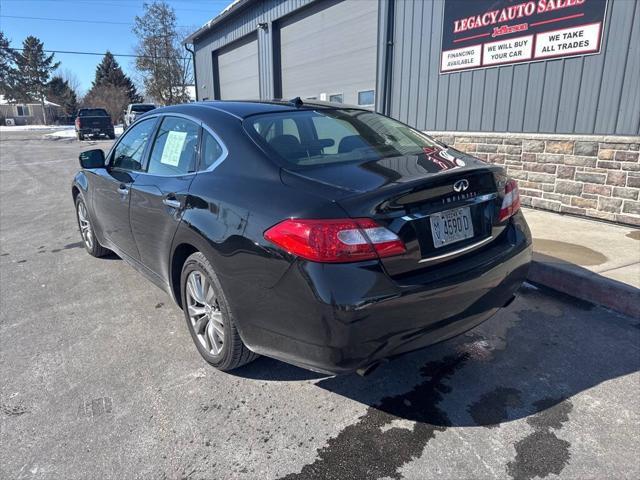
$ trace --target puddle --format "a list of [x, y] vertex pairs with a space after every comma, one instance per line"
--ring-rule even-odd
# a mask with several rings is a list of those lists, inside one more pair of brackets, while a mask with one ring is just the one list
[[635, 230], [628, 232], [625, 236], [634, 240], [640, 240], [640, 230]]
[[582, 266], [590, 266], [601, 265], [609, 259], [601, 253], [587, 247], [566, 242], [544, 239], [533, 239], [535, 253], [546, 256], [544, 261], [560, 263], [570, 263]]

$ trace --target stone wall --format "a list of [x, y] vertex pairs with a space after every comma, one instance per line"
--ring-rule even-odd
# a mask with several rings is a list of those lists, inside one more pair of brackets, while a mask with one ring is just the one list
[[434, 136], [449, 145], [489, 162], [505, 166], [510, 176], [518, 180], [522, 204], [551, 211], [573, 214], [627, 224], [640, 226], [640, 163], [639, 159], [640, 137], [490, 133], [430, 132]]

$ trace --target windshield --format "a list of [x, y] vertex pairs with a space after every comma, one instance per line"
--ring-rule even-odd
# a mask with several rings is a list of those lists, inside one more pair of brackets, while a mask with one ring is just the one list
[[80, 117], [87, 116], [108, 116], [107, 112], [103, 109], [82, 109], [78, 112]]
[[156, 108], [155, 105], [132, 105], [131, 110], [133, 112], [140, 113], [147, 112]]
[[244, 123], [249, 134], [270, 153], [290, 166], [304, 167], [344, 162], [377, 160], [393, 157], [424, 154], [426, 149], [440, 145], [434, 140], [420, 132], [392, 119], [369, 111], [341, 109], [303, 110], [289, 112], [259, 115], [247, 118]]

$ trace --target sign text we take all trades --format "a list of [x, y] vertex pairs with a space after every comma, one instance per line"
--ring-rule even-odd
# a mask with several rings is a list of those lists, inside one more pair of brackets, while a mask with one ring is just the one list
[[508, 0], [445, 0], [441, 60], [441, 73], [513, 63], [527, 62], [557, 57], [599, 53], [607, 0], [531, 0], [518, 3]]

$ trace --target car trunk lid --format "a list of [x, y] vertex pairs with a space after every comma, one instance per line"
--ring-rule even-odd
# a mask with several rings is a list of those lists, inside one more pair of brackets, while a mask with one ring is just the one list
[[[502, 195], [498, 193], [495, 175], [501, 176], [501, 169], [449, 148], [425, 148], [425, 154], [388, 158], [370, 162], [326, 165], [290, 172], [289, 181], [293, 181], [292, 177], [309, 180], [322, 186], [319, 191], [332, 192], [335, 201], [353, 218], [365, 217], [372, 218], [398, 235], [408, 248], [405, 254], [381, 259], [390, 276], [399, 278], [467, 254], [491, 242], [503, 229], [496, 221]], [[452, 226], [452, 222], [457, 222], [465, 233], [444, 244], [434, 234], [435, 229], [441, 235]]]

